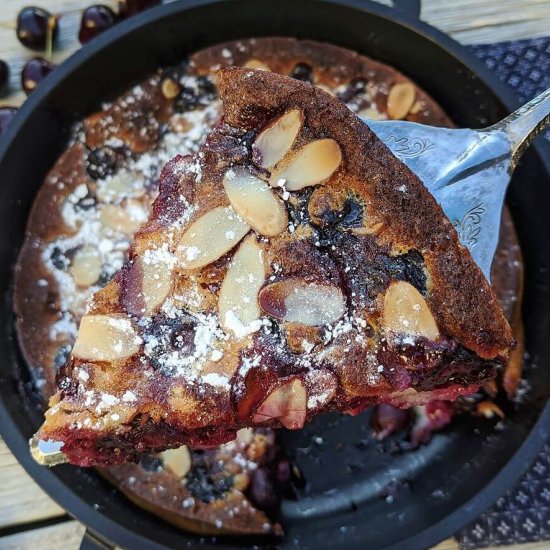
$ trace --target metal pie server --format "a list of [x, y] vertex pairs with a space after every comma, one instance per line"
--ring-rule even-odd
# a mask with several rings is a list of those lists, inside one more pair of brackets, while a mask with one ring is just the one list
[[438, 202], [458, 233], [460, 240], [469, 250], [474, 260], [489, 280], [491, 266], [498, 242], [501, 216], [506, 191], [518, 160], [537, 135], [543, 130], [550, 120], [550, 89], [548, 89], [496, 124], [480, 130], [438, 128], [405, 121], [388, 121], [363, 119], [392, 152], [419, 177]]

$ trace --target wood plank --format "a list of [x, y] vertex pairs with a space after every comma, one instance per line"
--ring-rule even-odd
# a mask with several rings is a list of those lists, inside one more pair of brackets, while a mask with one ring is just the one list
[[0, 547], [4, 550], [29, 550], [37, 548], [41, 550], [78, 550], [80, 546], [84, 533], [85, 527], [76, 521], [73, 520], [46, 527], [25, 531], [0, 538]]
[[4, 442], [0, 438], [0, 528], [44, 520], [65, 515], [64, 510], [60, 507], [30, 478], [11, 453]]

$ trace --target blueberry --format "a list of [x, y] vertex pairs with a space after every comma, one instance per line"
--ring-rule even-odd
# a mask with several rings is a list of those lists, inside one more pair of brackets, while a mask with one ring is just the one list
[[110, 7], [101, 4], [88, 7], [83, 11], [79, 34], [79, 40], [83, 45], [99, 34], [111, 27], [116, 23], [116, 15]]
[[365, 92], [367, 83], [365, 79], [359, 78], [351, 80], [346, 87], [342, 92], [338, 94], [338, 98], [345, 103], [349, 102], [356, 97], [356, 96]]
[[101, 146], [90, 151], [87, 158], [86, 169], [91, 178], [95, 180], [102, 179], [109, 175], [113, 175], [116, 171], [118, 163], [118, 156], [115, 150], [108, 146]]
[[208, 102], [216, 99], [217, 95], [217, 90], [216, 86], [209, 76], [199, 76], [196, 81], [198, 92], [199, 99], [204, 102]]
[[55, 66], [48, 61], [40, 57], [36, 57], [29, 60], [24, 66], [21, 75], [21, 82], [24, 92], [28, 95], [35, 90], [42, 80], [51, 73]]
[[14, 107], [4, 106], [6, 107], [0, 107], [0, 137], [4, 134], [15, 115], [18, 109]]
[[50, 256], [50, 259], [55, 268], [59, 270], [67, 270], [70, 264], [70, 261], [66, 254], [58, 247], [54, 247]]
[[95, 196], [91, 195], [92, 194], [87, 194], [86, 196], [78, 200], [79, 201], [75, 204], [75, 208], [81, 210], [85, 211], [89, 210], [94, 207], [97, 203]]
[[326, 210], [320, 214], [319, 218], [327, 225], [332, 226], [337, 226], [346, 229], [363, 226], [364, 207], [355, 197], [346, 197], [341, 210], [336, 211], [332, 210]]
[[139, 466], [144, 470], [148, 472], [156, 473], [162, 469], [162, 461], [158, 458], [153, 455], [145, 455], [140, 458], [139, 462]]
[[233, 484], [232, 478], [223, 474], [223, 472], [217, 471], [216, 467], [212, 464], [208, 464], [204, 459], [204, 453], [196, 451], [193, 455], [193, 465], [187, 476], [187, 482], [186, 486], [191, 495], [199, 499], [204, 502], [211, 502], [223, 498], [227, 492], [232, 488]]
[[183, 86], [179, 94], [176, 98], [174, 102], [174, 110], [179, 113], [195, 110], [199, 102], [199, 98], [197, 94], [194, 89], [186, 86]]
[[62, 346], [58, 348], [56, 355], [54, 359], [54, 365], [57, 370], [67, 363], [68, 359], [69, 359], [72, 346], [68, 345]]
[[16, 33], [19, 40], [23, 45], [31, 49], [42, 51], [48, 47], [48, 43], [53, 43], [57, 36], [58, 27], [57, 22], [58, 18], [47, 11], [38, 7], [30, 6], [22, 9], [17, 16]]
[[312, 67], [305, 63], [298, 63], [293, 69], [290, 75], [291, 77], [304, 82], [313, 83], [313, 78]]

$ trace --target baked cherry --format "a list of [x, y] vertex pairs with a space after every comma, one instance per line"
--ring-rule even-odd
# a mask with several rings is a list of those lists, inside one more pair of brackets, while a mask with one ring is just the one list
[[6, 62], [2, 60], [0, 60], [0, 94], [8, 84], [9, 76], [9, 68]]
[[313, 83], [313, 74], [312, 67], [305, 63], [298, 63], [293, 69], [290, 75], [291, 77], [304, 82]]
[[0, 136], [4, 133], [14, 117], [18, 109], [14, 107], [5, 106], [0, 108]]
[[36, 57], [29, 60], [24, 66], [21, 75], [22, 88], [28, 96], [39, 84], [44, 78], [50, 74], [55, 67], [53, 64], [41, 57]]
[[116, 22], [116, 16], [113, 10], [109, 6], [99, 4], [97, 5], [93, 5], [85, 9], [82, 14], [81, 23], [79, 34], [79, 40], [81, 44], [85, 44], [93, 38], [114, 25]]
[[58, 26], [58, 17], [41, 8], [33, 6], [22, 8], [17, 17], [16, 33], [19, 40], [23, 45], [31, 49], [40, 50], [50, 49], [57, 36]]
[[119, 2], [119, 15], [123, 18], [130, 17], [147, 9], [160, 4], [162, 0], [123, 0]]
[[253, 471], [250, 484], [247, 493], [253, 504], [258, 508], [269, 513], [274, 511], [277, 509], [279, 498], [276, 491], [271, 477], [268, 471], [264, 468], [261, 467]]

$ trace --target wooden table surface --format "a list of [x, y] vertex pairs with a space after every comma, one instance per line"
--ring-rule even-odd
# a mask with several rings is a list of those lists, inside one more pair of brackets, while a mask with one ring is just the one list
[[[28, 476], [0, 438], [0, 550], [25, 550], [35, 548], [42, 550], [73, 550], [79, 547], [85, 528], [76, 521], [69, 518]], [[446, 32], [463, 44], [486, 43], [550, 35], [550, 0], [422, 0], [422, 19]], [[28, 3], [23, 0], [0, 0], [0, 58], [9, 62], [12, 69], [10, 94], [0, 99], [0, 104], [19, 105], [25, 97], [18, 92], [19, 74], [22, 64], [32, 53], [21, 46], [17, 40], [13, 28], [17, 12]], [[91, 4], [91, 0], [34, 0], [33, 3], [63, 15], [60, 23], [59, 48], [54, 55], [54, 62], [60, 62], [79, 47], [76, 37], [79, 20], [79, 10]], [[550, 541], [541, 543], [516, 545], [513, 550], [541, 550], [550, 548]], [[459, 547], [455, 539], [450, 539], [437, 546], [435, 550], [455, 550]], [[102, 0], [102, 3], [115, 6], [116, 0]]]

